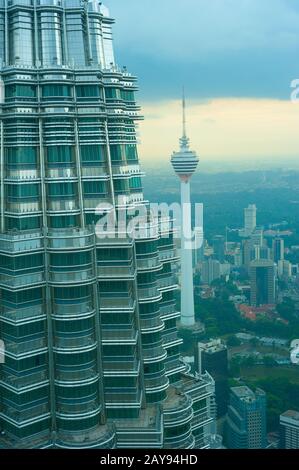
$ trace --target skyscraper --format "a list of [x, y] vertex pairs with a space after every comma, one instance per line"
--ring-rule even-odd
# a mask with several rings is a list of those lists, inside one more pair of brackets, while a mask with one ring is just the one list
[[271, 304], [275, 304], [275, 280], [274, 263], [268, 260], [260, 259], [251, 262], [250, 267], [251, 298], [251, 305], [256, 307], [262, 305]]
[[255, 229], [256, 227], [256, 216], [257, 210], [255, 205], [251, 204], [251, 205], [244, 209], [244, 234], [246, 237], [251, 235]]
[[[0, 317], [1, 340], [5, 342], [5, 363], [0, 365], [0, 448], [155, 448], [168, 447], [181, 448], [204, 447], [209, 424], [210, 376], [195, 378], [185, 373], [185, 366], [179, 359], [181, 340], [177, 338], [176, 321], [180, 315], [175, 306], [176, 281], [172, 274], [172, 262], [176, 260], [171, 231], [168, 237], [161, 237], [163, 230], [159, 217], [152, 217], [149, 211], [138, 237], [126, 229], [132, 215], [126, 214], [125, 227], [112, 236], [100, 236], [109, 216], [118, 222], [125, 210], [149, 206], [144, 199], [136, 144], [135, 121], [141, 118], [135, 100], [136, 78], [115, 64], [111, 31], [113, 21], [105, 7], [99, 1], [61, 0], [0, 0], [0, 51], [1, 63], [0, 152], [1, 162], [0, 185], [1, 194], [0, 275], [1, 302]], [[194, 415], [194, 407], [201, 411]]]
[[181, 206], [182, 210], [181, 233], [181, 322], [183, 326], [191, 326], [195, 324], [194, 300], [193, 277], [193, 263], [192, 250], [190, 247], [190, 242], [192, 238], [191, 211], [190, 186], [190, 181], [192, 176], [196, 170], [199, 160], [195, 152], [191, 151], [189, 147], [189, 140], [186, 134], [185, 96], [183, 98], [183, 134], [180, 140], [180, 151], [172, 153], [171, 162], [175, 171], [181, 182]]
[[274, 238], [272, 244], [272, 258], [274, 262], [278, 264], [278, 262], [284, 260], [284, 239], [280, 238]]
[[265, 392], [259, 389], [254, 392], [246, 386], [231, 387], [230, 402], [228, 409], [226, 432], [227, 447], [231, 449], [262, 449], [266, 447], [266, 396]]
[[225, 237], [221, 235], [217, 235], [213, 238], [212, 242], [214, 254], [214, 258], [220, 262], [221, 263], [223, 263], [225, 258]]
[[212, 376], [215, 381], [215, 393], [217, 408], [217, 416], [220, 417], [225, 415], [227, 411], [228, 401], [228, 357], [227, 348], [220, 339], [212, 340], [198, 343], [195, 349], [195, 368], [200, 375], [206, 371]]
[[210, 285], [213, 281], [220, 278], [221, 277], [220, 270], [220, 262], [217, 260], [215, 260], [210, 257], [202, 263], [201, 272], [201, 279], [202, 283]]

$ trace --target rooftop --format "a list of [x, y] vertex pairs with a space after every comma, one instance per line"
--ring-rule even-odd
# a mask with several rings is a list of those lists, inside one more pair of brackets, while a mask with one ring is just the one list
[[281, 417], [290, 418], [294, 420], [299, 422], [299, 412], [294, 410], [289, 410], [285, 412], [281, 415]]
[[265, 394], [265, 392], [260, 389], [257, 389], [255, 393], [248, 387], [246, 386], [240, 386], [238, 387], [231, 387], [231, 392], [235, 394], [241, 401], [251, 402], [256, 400], [258, 394], [259, 395]]

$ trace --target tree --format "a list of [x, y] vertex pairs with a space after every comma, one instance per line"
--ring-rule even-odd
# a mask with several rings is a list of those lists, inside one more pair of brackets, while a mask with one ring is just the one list
[[236, 347], [241, 345], [241, 341], [234, 335], [230, 335], [227, 339], [227, 345], [231, 347]]
[[275, 367], [277, 364], [275, 360], [270, 356], [264, 356], [263, 359], [263, 364], [267, 367], [272, 368], [270, 367]]

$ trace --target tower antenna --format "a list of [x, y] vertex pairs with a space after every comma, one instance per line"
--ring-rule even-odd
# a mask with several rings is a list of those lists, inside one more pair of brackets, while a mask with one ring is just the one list
[[183, 120], [183, 138], [186, 138], [186, 105], [185, 92], [185, 88], [183, 85], [182, 102]]

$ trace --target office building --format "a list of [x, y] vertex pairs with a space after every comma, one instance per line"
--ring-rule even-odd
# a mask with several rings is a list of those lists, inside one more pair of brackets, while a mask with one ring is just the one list
[[259, 389], [254, 392], [246, 386], [230, 388], [230, 403], [228, 409], [226, 428], [226, 433], [227, 447], [230, 449], [261, 449], [266, 448], [267, 443], [266, 432], [266, 396], [265, 392]]
[[[160, 217], [152, 217], [144, 197], [136, 144], [135, 123], [140, 119], [139, 108], [135, 102], [136, 80], [125, 68], [120, 69], [115, 63], [111, 33], [112, 21], [107, 10], [99, 1], [59, 0], [0, 0], [1, 101], [0, 106], [1, 207], [0, 232], [0, 288], [1, 292], [0, 329], [5, 346], [5, 363], [0, 365], [0, 448], [180, 448], [207, 447], [204, 440], [211, 420], [209, 413], [209, 389], [211, 380], [208, 376], [196, 378], [186, 375], [186, 367], [180, 360], [180, 340], [177, 336], [176, 321], [180, 316], [175, 303], [176, 278], [172, 275], [172, 263], [177, 259], [171, 233], [164, 238]], [[127, 225], [129, 217], [126, 209], [145, 208], [145, 223], [136, 235]], [[124, 227], [115, 234], [110, 226], [105, 234], [106, 220], [118, 222], [126, 215]], [[195, 422], [193, 404], [197, 411]]]
[[251, 205], [244, 209], [244, 228], [245, 236], [247, 237], [251, 235], [255, 229], [256, 227], [256, 221], [257, 211], [256, 206], [251, 204]]
[[212, 340], [198, 343], [195, 350], [195, 370], [200, 374], [207, 372], [212, 376], [215, 382], [215, 395], [217, 410], [217, 418], [221, 417], [225, 415], [227, 411], [228, 401], [228, 361], [227, 348], [220, 339]]
[[289, 410], [284, 413], [280, 415], [280, 447], [283, 449], [299, 449], [299, 411]]
[[271, 304], [275, 304], [275, 283], [274, 264], [272, 261], [259, 259], [251, 262], [250, 267], [251, 302], [251, 305], [257, 307], [262, 305]]
[[284, 239], [280, 238], [274, 238], [272, 242], [272, 258], [275, 263], [278, 264], [278, 262], [284, 260]]
[[210, 285], [213, 281], [219, 279], [221, 275], [220, 272], [220, 262], [216, 260], [215, 260], [210, 257], [202, 263], [201, 272], [201, 281], [202, 283]]
[[277, 269], [278, 277], [283, 280], [285, 281], [289, 281], [292, 276], [292, 265], [290, 261], [286, 260], [279, 260], [278, 263]]

